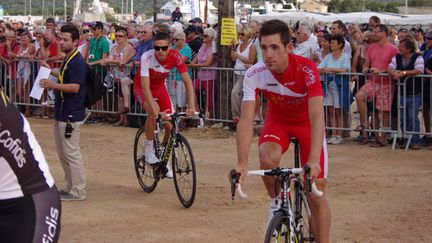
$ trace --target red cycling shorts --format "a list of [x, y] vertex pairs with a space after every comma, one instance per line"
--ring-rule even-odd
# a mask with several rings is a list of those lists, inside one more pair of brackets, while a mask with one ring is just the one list
[[[308, 160], [311, 144], [311, 129], [309, 123], [291, 124], [283, 123], [283, 120], [278, 120], [281, 122], [273, 122], [268, 116], [264, 123], [264, 126], [259, 139], [259, 145], [266, 142], [274, 142], [280, 145], [282, 149], [282, 155], [288, 150], [291, 139], [294, 137], [298, 139], [300, 150], [300, 156], [301, 166], [303, 167]], [[321, 172], [318, 178], [327, 178], [328, 170], [328, 159], [327, 146], [324, 138], [323, 142], [323, 146], [321, 151], [320, 162]]]
[[[170, 96], [165, 85], [160, 85], [162, 86], [155, 87], [151, 87], [151, 92], [153, 97], [155, 101], [158, 105], [160, 109], [160, 112], [163, 112], [168, 114], [172, 114], [173, 112], [173, 107]], [[135, 97], [135, 98], [140, 105], [143, 106], [145, 99], [143, 89], [137, 87], [136, 89], [135, 87], [133, 92]]]

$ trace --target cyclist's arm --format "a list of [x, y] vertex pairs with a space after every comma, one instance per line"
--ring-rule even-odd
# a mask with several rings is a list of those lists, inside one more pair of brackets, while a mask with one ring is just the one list
[[311, 173], [312, 178], [318, 178], [320, 171], [319, 167], [320, 157], [324, 139], [325, 128], [324, 124], [323, 101], [323, 96], [315, 96], [308, 99], [308, 107], [309, 115], [311, 126], [311, 147], [308, 162], [307, 162], [311, 167], [312, 170]]
[[147, 113], [154, 115], [152, 116], [157, 116], [157, 112], [158, 110], [155, 103], [153, 96], [151, 92], [150, 85], [150, 78], [146, 76], [141, 76], [141, 87], [142, 87], [146, 103], [147, 101], [151, 110], [147, 111]]
[[192, 82], [190, 77], [187, 71], [182, 73], [181, 72], [181, 77], [185, 85], [187, 96], [188, 108], [191, 109], [195, 109], [195, 104], [194, 97], [195, 99], [194, 92]]
[[237, 152], [238, 158], [237, 169], [241, 174], [240, 182], [242, 182], [247, 174], [248, 166], [248, 160], [250, 145], [252, 140], [253, 132], [253, 119], [255, 111], [255, 101], [253, 100], [242, 101], [241, 110], [241, 117], [239, 122], [237, 126]]

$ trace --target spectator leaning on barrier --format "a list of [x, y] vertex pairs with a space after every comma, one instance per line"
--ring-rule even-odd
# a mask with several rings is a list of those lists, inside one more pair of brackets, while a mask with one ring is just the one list
[[[178, 111], [185, 112], [187, 107], [186, 90], [185, 84], [184, 84], [180, 74], [176, 68], [172, 68], [175, 74], [176, 90], [176, 110]], [[173, 49], [178, 51], [182, 57], [185, 64], [189, 64], [192, 60], [192, 52], [189, 46], [185, 44], [185, 35], [182, 31], [173, 35], [174, 48]], [[188, 69], [189, 76], [192, 77], [192, 70]]]
[[[16, 94], [19, 101], [29, 105], [31, 99], [29, 98], [31, 83], [30, 85], [31, 79], [30, 81], [31, 73], [31, 66], [30, 59], [34, 59], [35, 53], [35, 48], [31, 41], [32, 40], [30, 32], [25, 31], [20, 36], [20, 43], [19, 48], [17, 54], [12, 57], [20, 59], [17, 64], [16, 68], [17, 72]], [[25, 116], [31, 116], [32, 111], [31, 107], [27, 105], [25, 109]], [[28, 60], [22, 60], [26, 58]]]
[[107, 67], [108, 73], [105, 79], [107, 83], [111, 83], [111, 86], [117, 87], [121, 84], [121, 92], [119, 91], [115, 92], [119, 95], [118, 104], [118, 112], [121, 118], [113, 125], [118, 126], [128, 126], [127, 115], [130, 109], [130, 84], [133, 83], [129, 76], [130, 70], [131, 65], [128, 65], [129, 61], [133, 58], [136, 52], [132, 46], [127, 42], [127, 29], [120, 27], [116, 29], [116, 38], [117, 42], [111, 50], [109, 57], [100, 61], [102, 65], [110, 65]]
[[[400, 122], [404, 137], [406, 132], [413, 132], [417, 134], [413, 134], [411, 147], [413, 150], [417, 150], [421, 148], [421, 141], [418, 133], [420, 132], [420, 124], [418, 116], [422, 102], [422, 78], [416, 78], [412, 76], [424, 73], [424, 62], [421, 54], [415, 52], [415, 41], [411, 38], [405, 38], [400, 41], [399, 48], [399, 54], [393, 57], [392, 61], [388, 67], [388, 72], [395, 80], [400, 80], [403, 85], [399, 94], [400, 98], [400, 106], [405, 108], [400, 110]], [[404, 147], [407, 139], [406, 138], [401, 141], [399, 145]]]
[[[339, 35], [332, 35], [330, 43], [331, 54], [327, 55], [319, 65], [318, 68], [319, 72], [324, 75], [324, 82], [323, 87], [325, 95], [324, 101], [324, 105], [329, 107], [329, 111], [327, 119], [330, 119], [331, 127], [343, 128], [343, 117], [341, 111], [342, 109], [349, 110], [350, 102], [350, 93], [348, 76], [338, 75], [337, 74], [351, 71], [351, 66], [350, 59], [346, 54], [342, 52], [345, 44], [345, 40], [343, 36]], [[333, 130], [332, 137], [327, 140], [327, 143], [336, 145], [343, 142], [342, 135], [342, 130]]]
[[253, 65], [256, 61], [256, 49], [250, 39], [252, 32], [249, 27], [242, 27], [238, 33], [240, 42], [236, 49], [231, 51], [231, 58], [235, 63], [234, 68], [236, 69], [234, 72], [234, 84], [233, 88], [231, 92], [231, 102], [232, 114], [234, 122], [238, 122], [240, 118], [243, 86], [243, 82], [245, 71], [240, 71], [247, 69]]
[[[85, 109], [84, 105], [86, 84], [86, 72], [85, 61], [76, 48], [79, 38], [79, 31], [75, 26], [69, 25], [64, 25], [61, 29], [61, 49], [66, 54], [66, 58], [59, 72], [52, 70], [51, 74], [59, 78], [60, 83], [55, 83], [47, 79], [40, 80], [43, 88], [53, 89], [56, 95], [55, 104], [55, 112], [54, 135], [58, 155], [65, 173], [65, 188], [59, 191], [61, 200], [66, 201], [71, 201], [84, 200], [86, 196], [86, 182], [85, 171], [79, 145], [80, 135], [80, 127], [85, 116]], [[46, 62], [42, 62], [41, 65], [48, 66]]]
[[197, 70], [194, 82], [194, 86], [195, 92], [198, 97], [197, 101], [195, 102], [198, 107], [199, 105], [201, 109], [207, 113], [208, 117], [211, 117], [214, 105], [214, 81], [216, 78], [216, 71], [214, 70], [202, 69], [208, 67], [217, 67], [217, 61], [215, 56], [213, 53], [212, 43], [216, 38], [217, 33], [211, 28], [207, 28], [204, 32], [204, 41], [201, 46], [196, 56], [188, 66], [190, 68], [202, 68]]
[[[388, 34], [388, 30], [387, 26], [380, 24], [375, 28], [373, 32], [377, 36], [378, 42], [369, 46], [367, 53], [365, 62], [363, 66], [363, 73], [368, 73], [373, 74], [364, 86], [357, 92], [356, 99], [358, 110], [360, 114], [360, 120], [361, 124], [356, 128], [357, 131], [361, 131], [363, 134], [363, 139], [359, 143], [364, 145], [367, 141], [367, 133], [363, 130], [369, 127], [369, 122], [366, 115], [366, 101], [371, 101], [375, 98], [375, 108], [379, 111], [378, 118], [382, 123], [382, 127], [383, 131], [389, 130], [389, 120], [395, 86], [391, 79], [385, 76], [378, 76], [378, 74], [382, 74], [386, 72], [389, 64], [390, 64], [393, 57], [399, 52], [396, 46], [390, 43], [387, 38]], [[384, 131], [379, 138], [377, 136], [375, 143], [370, 146], [376, 147], [385, 146], [387, 135]]]

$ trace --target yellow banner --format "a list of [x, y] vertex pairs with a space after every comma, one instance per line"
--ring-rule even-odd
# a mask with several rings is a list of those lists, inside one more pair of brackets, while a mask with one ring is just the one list
[[233, 18], [222, 18], [221, 33], [221, 45], [232, 45], [237, 44], [238, 40], [236, 28], [235, 19]]

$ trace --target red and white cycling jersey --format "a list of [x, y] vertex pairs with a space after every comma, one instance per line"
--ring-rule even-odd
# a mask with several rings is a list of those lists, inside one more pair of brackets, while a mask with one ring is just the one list
[[141, 86], [141, 77], [149, 77], [150, 81], [150, 87], [153, 97], [158, 104], [161, 112], [172, 113], [173, 107], [169, 94], [166, 88], [165, 81], [171, 70], [176, 67], [180, 74], [181, 73], [187, 72], [187, 68], [181, 56], [178, 51], [174, 50], [169, 50], [167, 58], [163, 61], [158, 60], [155, 54], [155, 50], [151, 50], [146, 52], [141, 56], [141, 60], [140, 75], [136, 75], [136, 78], [134, 80], [134, 95], [137, 101], [142, 105], [144, 104], [145, 100], [145, 96], [143, 90]]
[[292, 54], [288, 54], [289, 62], [288, 67], [281, 75], [268, 70], [263, 61], [259, 62], [252, 67], [245, 73], [243, 91], [244, 92], [243, 101], [255, 100], [257, 92], [261, 91], [269, 102], [267, 114], [268, 118], [275, 117], [275, 119], [280, 119], [291, 124], [303, 123], [309, 121], [308, 104], [308, 98], [319, 96], [323, 96], [323, 93], [318, 72], [315, 64], [311, 60]]
[[175, 50], [170, 49], [167, 58], [163, 61], [158, 60], [155, 54], [155, 50], [146, 51], [141, 57], [141, 64], [140, 77], [150, 77], [150, 89], [156, 88], [165, 84], [165, 80], [173, 68], [176, 67], [179, 73], [187, 72], [187, 68], [179, 52]]
[[[308, 59], [292, 54], [288, 54], [289, 59], [288, 68], [281, 74], [270, 72], [262, 61], [256, 64], [247, 71], [245, 75], [243, 90], [244, 94], [243, 101], [255, 100], [256, 92], [262, 91], [268, 101], [268, 109], [262, 131], [258, 143], [273, 142], [280, 145], [283, 153], [287, 151], [292, 137], [296, 137], [300, 144], [300, 159], [302, 167], [309, 160], [311, 145], [311, 130], [309, 118], [308, 98], [319, 96], [323, 96], [323, 94], [318, 71], [314, 63]], [[321, 168], [321, 172], [318, 178], [327, 178], [328, 170], [328, 159], [326, 143], [324, 139], [319, 161]]]

